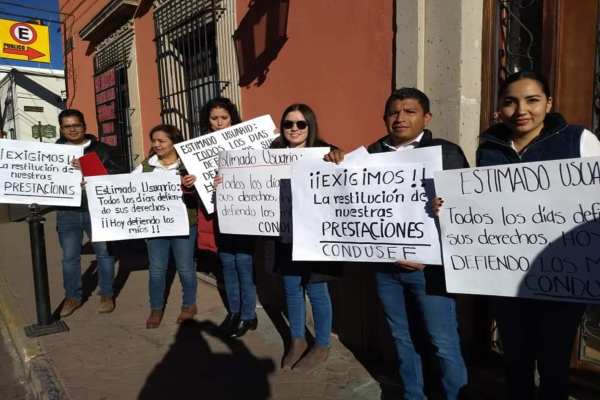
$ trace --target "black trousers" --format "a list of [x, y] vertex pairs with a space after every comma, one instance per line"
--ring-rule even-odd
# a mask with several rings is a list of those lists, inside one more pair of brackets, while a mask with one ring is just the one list
[[504, 351], [504, 358], [508, 388], [508, 398], [512, 400], [535, 400], [534, 372], [536, 361], [540, 379], [540, 384], [537, 398], [541, 400], [568, 400], [568, 373], [573, 344], [580, 320], [586, 308], [586, 304], [514, 298], [492, 298], [492, 310], [496, 319]]

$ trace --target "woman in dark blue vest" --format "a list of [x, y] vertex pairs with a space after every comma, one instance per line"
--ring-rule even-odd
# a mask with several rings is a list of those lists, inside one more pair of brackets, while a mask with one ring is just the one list
[[[586, 304], [556, 301], [495, 297], [491, 303], [503, 346], [510, 400], [555, 399], [568, 400], [568, 375], [571, 352], [580, 319], [585, 310]], [[491, 127], [481, 135], [481, 142], [477, 152], [477, 165], [482, 166], [595, 156], [600, 156], [600, 142], [591, 132], [580, 126], [569, 125], [559, 113], [551, 113], [552, 101], [547, 82], [540, 74], [528, 71], [522, 71], [509, 76], [499, 90], [499, 116], [502, 122]], [[535, 394], [534, 374], [536, 363], [540, 378], [537, 398]]]

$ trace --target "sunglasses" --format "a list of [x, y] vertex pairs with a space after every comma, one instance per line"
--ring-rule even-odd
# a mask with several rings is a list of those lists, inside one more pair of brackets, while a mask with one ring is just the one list
[[298, 121], [285, 120], [282, 125], [284, 129], [290, 129], [295, 125], [296, 125], [298, 129], [302, 130], [307, 128], [308, 126], [307, 122], [302, 120]]

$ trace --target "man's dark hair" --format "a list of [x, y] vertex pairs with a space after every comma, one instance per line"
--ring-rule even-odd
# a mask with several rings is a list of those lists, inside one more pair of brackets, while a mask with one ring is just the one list
[[422, 108], [425, 114], [430, 113], [430, 103], [429, 99], [426, 94], [416, 88], [404, 87], [393, 91], [385, 103], [384, 116], [385, 117], [389, 115], [392, 104], [394, 101], [399, 100], [413, 99], [418, 101]]
[[62, 120], [67, 117], [78, 117], [80, 121], [84, 126], [86, 125], [83, 113], [80, 111], [76, 109], [66, 109], [62, 111], [61, 111], [58, 117], [59, 125], [63, 126], [62, 125]]

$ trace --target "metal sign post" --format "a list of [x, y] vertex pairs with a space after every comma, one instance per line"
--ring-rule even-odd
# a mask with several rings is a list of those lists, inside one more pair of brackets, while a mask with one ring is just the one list
[[35, 337], [68, 331], [69, 329], [64, 321], [53, 321], [50, 306], [47, 265], [45, 244], [44, 225], [45, 219], [40, 212], [38, 204], [31, 204], [29, 207], [31, 214], [26, 218], [29, 225], [34, 284], [37, 319], [37, 324], [32, 325], [25, 327], [25, 332], [28, 337]]

